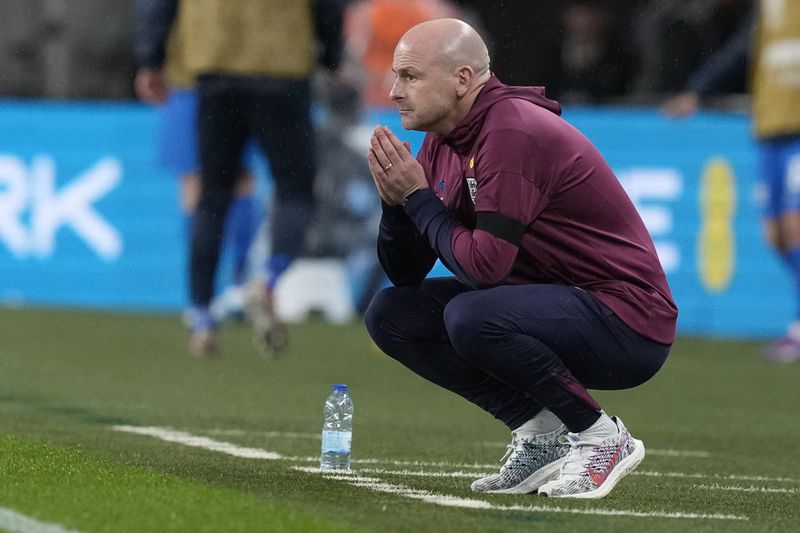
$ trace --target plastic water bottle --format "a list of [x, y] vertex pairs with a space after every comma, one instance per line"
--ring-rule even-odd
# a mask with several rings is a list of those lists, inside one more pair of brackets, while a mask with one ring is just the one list
[[322, 431], [322, 444], [320, 470], [350, 470], [352, 431], [353, 403], [348, 393], [348, 385], [340, 384], [334, 384], [330, 396], [325, 400], [324, 411], [324, 419]]

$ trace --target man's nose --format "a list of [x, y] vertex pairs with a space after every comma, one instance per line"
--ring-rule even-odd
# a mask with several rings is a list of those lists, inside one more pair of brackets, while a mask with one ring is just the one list
[[389, 93], [390, 99], [396, 102], [397, 101], [402, 98], [402, 96], [397, 79], [396, 78], [391, 88]]

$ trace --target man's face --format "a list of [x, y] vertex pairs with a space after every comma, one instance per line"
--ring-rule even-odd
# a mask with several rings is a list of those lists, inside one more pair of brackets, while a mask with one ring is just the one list
[[393, 66], [395, 81], [389, 95], [395, 103], [401, 116], [402, 127], [407, 130], [430, 131], [447, 135], [451, 128], [449, 119], [455, 110], [457, 79], [455, 73], [447, 72], [436, 58], [427, 57], [412, 49], [401, 44], [395, 51]]

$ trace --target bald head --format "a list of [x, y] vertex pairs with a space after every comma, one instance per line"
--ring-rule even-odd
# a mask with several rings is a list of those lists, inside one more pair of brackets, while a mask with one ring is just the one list
[[447, 70], [463, 66], [470, 66], [478, 80], [488, 79], [490, 70], [490, 60], [486, 44], [476, 30], [466, 23], [458, 19], [446, 18], [423, 22], [411, 28], [399, 41], [395, 53], [402, 51], [409, 52], [413, 54], [434, 59], [438, 65]]
[[395, 74], [395, 79], [390, 95], [401, 115], [401, 121], [404, 128], [448, 135], [468, 113], [479, 94], [491, 77], [487, 47], [477, 32], [470, 26], [462, 21], [454, 19], [436, 19], [414, 26], [401, 39], [395, 48], [392, 68]]

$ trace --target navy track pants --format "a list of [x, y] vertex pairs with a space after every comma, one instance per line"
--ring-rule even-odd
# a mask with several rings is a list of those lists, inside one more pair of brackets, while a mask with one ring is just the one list
[[465, 398], [491, 414], [513, 430], [547, 407], [573, 432], [583, 431], [598, 419], [600, 407], [585, 389], [624, 389], [640, 385], [654, 375], [666, 360], [671, 347], [645, 338], [631, 329], [608, 308], [589, 293], [574, 287], [542, 284], [510, 285], [474, 290], [454, 278], [433, 278], [415, 286], [385, 288], [375, 296], [366, 311], [365, 322], [371, 337], [384, 352], [424, 378]]

